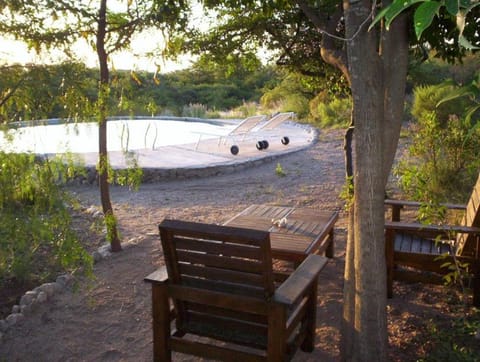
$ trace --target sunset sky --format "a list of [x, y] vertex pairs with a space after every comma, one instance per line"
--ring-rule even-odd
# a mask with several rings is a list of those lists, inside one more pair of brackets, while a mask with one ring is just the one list
[[[145, 70], [155, 72], [157, 68], [157, 64], [160, 65], [160, 72], [164, 73], [188, 67], [191, 64], [187, 56], [180, 58], [178, 62], [166, 61], [162, 60], [161, 57], [149, 58], [143, 54], [150, 51], [160, 44], [153, 42], [146, 42], [145, 37], [149, 34], [141, 36], [143, 41], [137, 40], [133, 42], [132, 51], [126, 51], [114, 54], [112, 57], [112, 66], [117, 69], [138, 70]], [[53, 51], [45, 52], [39, 55], [33, 51], [29, 51], [26, 44], [10, 39], [0, 38], [0, 65], [18, 63], [22, 64], [33, 63], [37, 64], [42, 63], [47, 64], [58, 63], [67, 58], [61, 51]], [[78, 60], [85, 62], [90, 67], [97, 67], [98, 63], [96, 53], [84, 44], [77, 44], [75, 47]], [[150, 39], [156, 39], [155, 34], [150, 34]]]
[[[176, 62], [162, 60], [160, 55], [155, 58], [149, 58], [146, 54], [158, 48], [162, 48], [163, 37], [160, 30], [151, 30], [135, 36], [132, 41], [131, 51], [126, 51], [113, 54], [111, 61], [111, 67], [116, 69], [157, 71], [157, 66], [160, 66], [160, 73], [166, 73], [172, 71], [189, 67], [192, 62], [190, 56], [183, 56]], [[26, 45], [22, 42], [0, 36], [0, 65], [16, 63], [24, 64], [29, 63], [40, 63], [47, 64], [58, 63], [66, 59], [65, 55], [60, 51], [51, 51], [38, 55], [33, 51], [29, 51]], [[96, 53], [84, 43], [80, 43], [75, 45], [75, 52], [79, 60], [84, 62], [90, 67], [98, 67], [98, 62]], [[192, 0], [191, 4], [193, 9], [191, 20], [196, 26], [205, 29], [208, 23], [206, 16], [198, 2]], [[125, 4], [123, 1], [113, 0], [109, 2], [109, 8], [120, 11]]]

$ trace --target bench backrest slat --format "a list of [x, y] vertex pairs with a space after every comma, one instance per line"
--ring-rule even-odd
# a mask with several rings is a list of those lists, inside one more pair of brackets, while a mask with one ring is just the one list
[[[462, 221], [462, 225], [471, 227], [472, 226], [476, 227], [480, 227], [480, 174], [473, 189], [472, 193], [468, 202], [466, 208], [465, 214]], [[478, 236], [471, 234], [458, 234], [457, 239], [457, 254], [464, 256], [474, 256], [478, 251], [478, 245], [476, 245], [478, 242]]]
[[268, 298], [274, 293], [274, 285], [269, 232], [247, 229], [166, 219], [159, 226], [162, 245], [164, 252], [166, 265], [169, 275], [169, 279], [176, 284], [181, 285], [187, 282], [190, 286], [197, 280], [199, 285], [216, 290], [224, 284], [229, 291], [248, 295], [248, 290], [255, 294], [261, 291], [262, 298]]

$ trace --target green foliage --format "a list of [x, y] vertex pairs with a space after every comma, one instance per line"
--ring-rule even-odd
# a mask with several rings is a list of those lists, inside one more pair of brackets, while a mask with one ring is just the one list
[[472, 82], [476, 76], [480, 62], [480, 53], [471, 53], [462, 58], [462, 62], [456, 62], [453, 64], [448, 63], [436, 57], [436, 53], [431, 51], [428, 55], [429, 59], [419, 62], [413, 61], [408, 70], [408, 79], [409, 87], [413, 89], [420, 86], [439, 84], [451, 79], [456, 84], [464, 85]]
[[413, 88], [421, 86], [439, 84], [450, 78], [449, 69], [450, 69], [449, 65], [437, 59], [430, 59], [423, 62], [410, 66], [408, 73], [407, 80], [411, 87]]
[[480, 129], [477, 125], [478, 121], [464, 116], [465, 110], [465, 103], [451, 102], [442, 103], [438, 108], [434, 107], [443, 98], [452, 91], [451, 87], [436, 86], [432, 87], [423, 87], [415, 92], [415, 99], [412, 112], [418, 121], [410, 126], [412, 142], [408, 150], [409, 156], [401, 161], [394, 171], [400, 176], [401, 186], [408, 196], [420, 201], [427, 202], [460, 201], [464, 202], [469, 194], [477, 176], [480, 165]]
[[313, 96], [312, 92], [308, 89], [302, 81], [302, 76], [297, 73], [287, 73], [280, 83], [271, 89], [265, 91], [261, 99], [261, 103], [262, 107], [272, 110], [272, 112], [281, 112], [292, 111], [297, 114], [298, 118], [302, 119], [308, 117], [308, 105], [309, 101]]
[[317, 104], [318, 96], [310, 104], [310, 112], [315, 123], [319, 124], [321, 128], [336, 127], [347, 127], [351, 122], [352, 101], [351, 98], [338, 98], [334, 97], [331, 101], [319, 102]]
[[[211, 16], [216, 18], [211, 27], [207, 30], [198, 29], [193, 23], [177, 36], [183, 40], [181, 50], [190, 53], [207, 57], [217, 64], [228, 64], [233, 59], [250, 59], [253, 54], [258, 54], [258, 50], [265, 51], [265, 59], [276, 64], [289, 71], [300, 74], [306, 77], [316, 78], [316, 87], [323, 86], [336, 92], [340, 92], [340, 88], [345, 89], [346, 81], [342, 77], [340, 71], [325, 63], [320, 55], [322, 45], [323, 33], [318, 26], [313, 24], [306, 13], [295, 2], [281, 1], [232, 1], [228, 2], [208, 1], [202, 3], [206, 8], [215, 12]], [[336, 23], [338, 11], [337, 3], [333, 1], [312, 2], [308, 2], [311, 11], [321, 24]], [[339, 36], [344, 35], [342, 25], [334, 33]], [[332, 44], [338, 50], [343, 47], [343, 42]], [[295, 111], [302, 119], [302, 113]]]
[[70, 118], [75, 120], [88, 118], [92, 114], [91, 107], [96, 98], [95, 94], [97, 85], [94, 73], [78, 63], [64, 63], [50, 66], [43, 65], [22, 67], [18, 66], [6, 67], [2, 69], [2, 77], [0, 81], [0, 123], [47, 118]]
[[456, 89], [449, 94], [445, 98], [441, 100], [437, 106], [442, 105], [446, 103], [450, 103], [454, 100], [458, 102], [466, 99], [471, 103], [466, 110], [465, 117], [467, 121], [471, 121], [473, 119], [478, 120], [480, 117], [480, 72], [477, 72], [476, 78], [469, 84], [465, 85]]
[[112, 213], [108, 213], [104, 215], [104, 219], [106, 228], [106, 238], [109, 243], [112, 243], [112, 238], [115, 233], [117, 225], [117, 220], [114, 214]]
[[185, 117], [206, 118], [207, 112], [208, 111], [206, 107], [207, 106], [205, 106], [201, 104], [190, 104], [184, 106], [182, 112], [182, 116]]
[[447, 361], [470, 362], [477, 362], [480, 351], [480, 348], [477, 341], [474, 336], [480, 327], [480, 315], [477, 310], [476, 312], [454, 321], [449, 326], [440, 326], [437, 322], [429, 321], [428, 326], [428, 330], [430, 335], [429, 350], [426, 356], [418, 360], [421, 362]]
[[[457, 30], [457, 43], [466, 49], [480, 49], [479, 38], [477, 21], [477, 11], [478, 1], [472, 0], [462, 0], [464, 1], [452, 0], [439, 1], [433, 0], [395, 0], [379, 12], [368, 29], [370, 29], [381, 20], [384, 19], [387, 30], [391, 24], [399, 14], [412, 7], [415, 6], [414, 17], [414, 30], [419, 41], [427, 28], [431, 28], [435, 18], [449, 17], [451, 22], [456, 24]], [[473, 32], [470, 30], [473, 26]]]
[[342, 187], [342, 189], [339, 196], [345, 203], [345, 209], [346, 211], [350, 211], [352, 206], [353, 206], [354, 200], [354, 191], [353, 176], [350, 176], [346, 178], [345, 182]]
[[[156, 76], [152, 73], [144, 72], [133, 73], [128, 71], [113, 71], [109, 92], [109, 101], [105, 103], [109, 111], [108, 116], [156, 115], [160, 114], [171, 115], [194, 114], [193, 107], [206, 107], [202, 116], [212, 117], [223, 111], [258, 103], [264, 87], [277, 81], [278, 74], [269, 67], [261, 67], [253, 71], [241, 68], [229, 73], [224, 69], [197, 65], [190, 69]], [[3, 68], [0, 86], [0, 123], [43, 118], [68, 118], [78, 121], [91, 120], [95, 113], [94, 107], [97, 103], [98, 77], [95, 72], [75, 63], [65, 63], [58, 66], [34, 66], [25, 68], [17, 66]]]
[[430, 118], [432, 113], [435, 113], [436, 122], [439, 122], [439, 126], [445, 127], [451, 116], [452, 115], [461, 115], [466, 107], [465, 101], [461, 100], [458, 102], [450, 102], [439, 105], [439, 102], [452, 92], [453, 86], [445, 83], [438, 85], [417, 87], [414, 91], [414, 99], [411, 112], [414, 118], [421, 124], [422, 122], [429, 123], [427, 119]]
[[258, 103], [252, 102], [244, 102], [242, 105], [235, 108], [230, 112], [229, 111], [229, 116], [232, 118], [245, 118], [259, 114], [260, 112]]
[[140, 186], [143, 176], [143, 169], [139, 167], [137, 155], [131, 152], [123, 151], [123, 152], [127, 167], [114, 170], [115, 169], [109, 168], [109, 172], [112, 174], [110, 177], [115, 180], [115, 183], [122, 186], [127, 186], [131, 189], [137, 191]]
[[286, 176], [286, 172], [285, 171], [281, 165], [280, 163], [277, 163], [275, 171], [276, 175], [280, 177], [284, 177]]
[[43, 281], [54, 276], [50, 274], [61, 271], [77, 272], [81, 269], [87, 272], [91, 271], [92, 263], [91, 258], [82, 247], [71, 226], [71, 218], [72, 204], [68, 196], [62, 189], [61, 184], [75, 174], [75, 168], [61, 159], [38, 161], [32, 154], [8, 154], [0, 151], [0, 283], [9, 279], [16, 279], [22, 281], [33, 279]]

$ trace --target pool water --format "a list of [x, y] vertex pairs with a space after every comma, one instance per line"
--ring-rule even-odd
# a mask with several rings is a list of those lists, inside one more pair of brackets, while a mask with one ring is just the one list
[[[159, 147], [166, 146], [194, 143], [198, 141], [200, 136], [204, 139], [220, 137], [228, 134], [235, 125], [183, 120], [169, 120], [158, 118], [147, 118], [145, 119], [111, 120], [107, 122], [107, 146], [109, 151], [127, 151], [143, 149], [153, 150]], [[47, 154], [71, 152], [75, 153], [98, 152], [98, 125], [95, 121], [86, 123], [80, 123], [52, 124], [17, 128], [8, 130], [7, 138], [4, 132], [0, 132], [0, 150], [14, 153], [30, 152], [38, 154]]]

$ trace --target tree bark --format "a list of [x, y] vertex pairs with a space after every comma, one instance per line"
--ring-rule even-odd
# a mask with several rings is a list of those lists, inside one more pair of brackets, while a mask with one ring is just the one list
[[355, 318], [355, 279], [354, 256], [354, 231], [353, 227], [354, 223], [354, 214], [353, 203], [348, 209], [348, 221], [347, 238], [345, 262], [344, 277], [344, 283], [343, 302], [344, 302], [341, 336], [341, 361], [352, 361], [355, 353], [354, 347], [355, 337], [354, 323], [353, 322]]
[[109, 168], [107, 141], [107, 117], [109, 77], [108, 59], [108, 55], [105, 49], [106, 25], [106, 0], [101, 0], [99, 10], [98, 29], [97, 33], [96, 46], [99, 63], [100, 72], [98, 122], [99, 136], [99, 162], [98, 169], [100, 194], [107, 232], [107, 239], [110, 243], [111, 249], [114, 252], [122, 250], [120, 239], [118, 234], [117, 225], [110, 197], [108, 176]]
[[402, 121], [408, 54], [408, 43], [405, 19], [396, 20], [390, 31], [380, 34], [374, 30], [368, 32], [360, 27], [371, 11], [371, 1], [360, 1], [352, 2], [344, 1], [346, 38], [354, 38], [347, 43], [347, 51], [353, 101], [353, 118], [355, 122], [354, 195], [353, 213], [350, 217], [349, 229], [354, 231], [348, 235], [345, 274], [344, 297], [344, 319], [342, 335], [342, 359], [346, 361], [387, 361], [386, 267], [385, 262], [384, 219], [384, 203], [385, 188], [395, 155]]
[[408, 18], [406, 13], [397, 17], [395, 21], [391, 24], [389, 31], [383, 31], [381, 41], [380, 54], [383, 60], [384, 96], [384, 120], [385, 126], [383, 127], [384, 157], [383, 163], [385, 168], [384, 173], [384, 182], [387, 183], [398, 146], [404, 111], [409, 48], [408, 29]]

